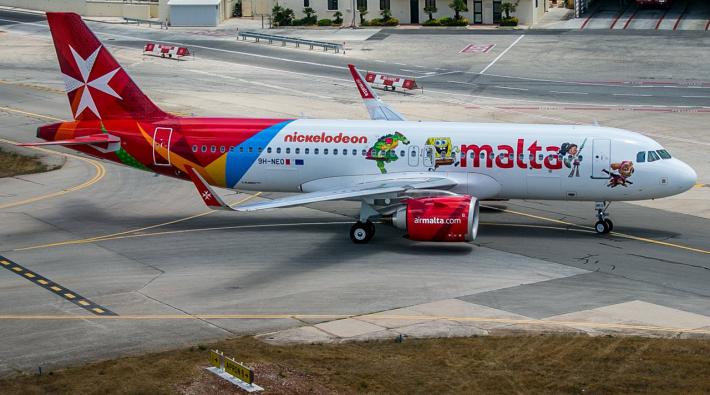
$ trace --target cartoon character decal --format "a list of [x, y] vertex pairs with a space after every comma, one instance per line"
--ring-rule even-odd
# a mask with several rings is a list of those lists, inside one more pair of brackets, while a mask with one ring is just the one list
[[366, 159], [375, 160], [382, 174], [386, 174], [385, 164], [396, 161], [398, 156], [395, 150], [400, 143], [407, 145], [411, 142], [400, 132], [394, 132], [396, 133], [386, 135], [379, 138], [371, 148], [367, 151]]
[[613, 188], [617, 186], [622, 186], [626, 187], [633, 184], [629, 179], [634, 172], [634, 165], [632, 161], [623, 161], [619, 163], [612, 163], [610, 166], [612, 171], [601, 170], [606, 173], [610, 176], [607, 186]]
[[567, 177], [580, 177], [579, 169], [583, 158], [581, 154], [587, 140], [586, 137], [579, 147], [577, 144], [571, 143], [563, 143], [559, 150], [559, 154], [563, 156], [563, 161], [566, 167], [572, 169]]
[[458, 158], [459, 148], [453, 145], [450, 137], [431, 137], [426, 140], [426, 145], [434, 147], [434, 168], [429, 170], [434, 170], [440, 166], [446, 166], [451, 165], [458, 166], [459, 164]]

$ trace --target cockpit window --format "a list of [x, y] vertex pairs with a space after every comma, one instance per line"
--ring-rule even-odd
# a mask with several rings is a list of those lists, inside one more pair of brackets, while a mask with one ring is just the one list
[[648, 161], [651, 162], [656, 161], [661, 159], [655, 151], [648, 151]]
[[671, 159], [671, 155], [670, 154], [667, 150], [663, 149], [662, 150], [658, 150], [657, 152], [663, 160], [664, 159]]
[[646, 160], [646, 152], [644, 151], [642, 151], [637, 153], [636, 162], [639, 163], [644, 163]]

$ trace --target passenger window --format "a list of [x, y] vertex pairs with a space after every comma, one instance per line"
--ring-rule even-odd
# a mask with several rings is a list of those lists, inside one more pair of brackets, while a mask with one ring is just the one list
[[519, 154], [519, 158], [520, 160], [524, 160], [524, 154]]
[[258, 153], [262, 153], [263, 149], [262, 147], [258, 147]]
[[248, 147], [248, 151], [249, 153], [253, 153], [253, 147], [249, 146], [251, 147]]
[[318, 155], [319, 153], [319, 148], [314, 148], [314, 155]]
[[234, 150], [234, 146], [230, 146], [229, 149], [230, 152], [233, 152]]
[[193, 145], [192, 148], [192, 152], [196, 152], [198, 151], [198, 147], [197, 145]]
[[279, 147], [277, 147], [276, 152], [278, 154], [282, 153], [281, 152], [281, 148]]
[[352, 154], [353, 156], [357, 156], [357, 149], [353, 149], [352, 152]]
[[300, 154], [300, 148], [295, 148], [295, 154]]
[[509, 155], [509, 159], [512, 160], [514, 159], [514, 154], [510, 153]]
[[285, 151], [286, 154], [290, 154], [290, 147], [287, 147]]
[[636, 162], [639, 163], [644, 163], [646, 160], [646, 152], [644, 151], [642, 151], [637, 153]]
[[214, 153], [215, 153], [217, 149], [216, 146], [212, 145], [210, 149], [211, 152]]
[[366, 156], [367, 155], [367, 151], [368, 150], [364, 149], [362, 151], [362, 156]]
[[309, 154], [309, 148], [305, 148], [304, 151], [305, 154]]
[[405, 152], [406, 151], [402, 150], [400, 152], [400, 157], [405, 157]]
[[272, 152], [272, 148], [271, 147], [267, 147], [267, 153], [271, 154], [270, 153]]
[[243, 153], [244, 152], [244, 148], [245, 147], [241, 146], [239, 148], [239, 153]]
[[226, 147], [224, 146], [220, 146], [220, 152], [222, 153], [226, 152]]
[[348, 150], [347, 149], [343, 149], [342, 153], [343, 155], [347, 155]]
[[203, 145], [201, 150], [202, 152], [206, 152], [207, 150], [207, 146], [205, 145]]
[[333, 155], [337, 155], [338, 153], [338, 149], [336, 148], [337, 149], [333, 149]]
[[538, 160], [542, 160], [544, 159], [544, 155], [543, 154], [539, 154], [538, 156]]
[[326, 147], [323, 151], [323, 154], [326, 155], [328, 154], [328, 150]]
[[660, 159], [658, 155], [655, 151], [648, 151], [648, 162], [652, 162]]
[[659, 150], [657, 151], [661, 158], [664, 159], [671, 159], [671, 155], [670, 154], [667, 150], [663, 149], [664, 150]]

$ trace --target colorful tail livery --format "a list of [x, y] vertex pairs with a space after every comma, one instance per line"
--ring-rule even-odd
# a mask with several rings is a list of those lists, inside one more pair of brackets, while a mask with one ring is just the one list
[[[524, 199], [596, 201], [597, 233], [608, 233], [612, 228], [605, 202], [650, 199], [678, 194], [694, 186], [697, 176], [691, 167], [674, 158], [655, 141], [637, 133], [617, 129], [591, 126], [462, 123], [446, 122], [407, 122], [403, 116], [382, 102], [354, 66], [348, 67], [372, 120], [345, 120], [176, 117], [162, 111], [146, 97], [77, 14], [47, 13], [48, 20], [66, 87], [74, 120], [40, 127], [37, 136], [47, 142], [26, 145], [58, 144], [106, 160], [193, 182], [205, 204], [214, 209], [246, 211], [280, 208], [334, 200], [355, 200], [361, 203], [358, 221], [350, 228], [350, 239], [356, 243], [368, 243], [375, 233], [374, 219], [404, 229], [413, 241], [472, 241], [478, 233], [480, 199]], [[221, 198], [212, 186], [251, 191], [293, 192], [297, 195], [232, 207]]]
[[71, 13], [47, 13], [47, 17], [74, 119], [80, 120], [134, 118], [149, 119], [159, 119], [169, 116], [157, 107], [137, 86], [77, 14]]

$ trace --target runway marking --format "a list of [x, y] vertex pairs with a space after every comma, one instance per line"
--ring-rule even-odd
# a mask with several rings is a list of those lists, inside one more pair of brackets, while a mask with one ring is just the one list
[[1, 256], [0, 257], [4, 267], [35, 284], [50, 291], [56, 295], [82, 308], [95, 314], [99, 314], [103, 316], [117, 316], [117, 314], [81, 296], [77, 293], [61, 286], [46, 278], [32, 271], [5, 257]]
[[[705, 254], [710, 254], [710, 251], [698, 248], [662, 241], [612, 231], [607, 235], [622, 238], [624, 238], [669, 247]], [[508, 213], [556, 223], [558, 223], [587, 230], [593, 230], [593, 228], [589, 226], [579, 225], [574, 223], [536, 215], [507, 209], [498, 208], [493, 206], [481, 205], [482, 207]]]
[[[208, 211], [170, 221], [153, 225], [105, 235], [81, 239], [70, 240], [61, 242], [50, 243], [16, 249], [12, 251], [22, 251], [45, 248], [75, 244], [84, 244], [98, 241], [111, 240], [119, 237], [125, 235], [139, 232], [173, 224], [208, 215], [218, 211], [214, 210]], [[229, 205], [231, 207], [238, 205], [260, 195], [261, 191], [256, 193]]]
[[511, 90], [524, 91], [528, 91], [528, 89], [524, 88], [507, 87], [505, 86], [493, 86], [494, 88], [501, 89]]
[[0, 111], [4, 111], [13, 113], [17, 113], [23, 115], [35, 118], [45, 119], [54, 121], [58, 121], [60, 122], [65, 120], [51, 116], [44, 115], [30, 112], [20, 110], [12, 108], [0, 106]]
[[[92, 178], [81, 184], [55, 192], [30, 198], [15, 202], [8, 203], [0, 205], [0, 209], [5, 209], [36, 202], [42, 200], [59, 196], [87, 188], [99, 182], [106, 175], [106, 168], [98, 161], [71, 154], [51, 150], [39, 147], [26, 147], [50, 154], [63, 156], [79, 160], [88, 163], [94, 167], [96, 172]], [[18, 142], [0, 138], [0, 142], [16, 145]], [[1, 111], [5, 107], [0, 107]]]
[[[352, 224], [352, 221], [332, 221], [330, 222], [316, 222], [294, 223], [265, 224], [251, 225], [242, 225], [215, 227], [186, 229], [178, 230], [136, 234], [132, 233], [118, 236], [106, 237], [91, 239], [78, 240], [66, 244], [84, 244], [88, 243], [124, 239], [133, 238], [150, 237], [188, 233], [203, 232], [221, 230], [250, 229], [267, 228], [297, 226], [326, 225], [335, 225]], [[55, 245], [40, 245], [14, 249], [13, 252], [25, 251], [36, 249], [53, 247]], [[62, 245], [60, 242], [58, 245]]]
[[710, 329], [700, 328], [684, 328], [636, 324], [587, 322], [583, 321], [571, 321], [544, 319], [515, 319], [472, 316], [447, 316], [367, 314], [363, 315], [311, 314], [201, 314], [179, 315], [114, 315], [102, 314], [93, 316], [75, 315], [0, 315], [0, 321], [59, 321], [82, 320], [152, 321], [159, 320], [251, 320], [257, 319], [270, 320], [292, 319], [299, 320], [319, 319], [324, 320], [356, 319], [379, 320], [428, 321], [442, 321], [496, 323], [504, 325], [524, 325], [543, 326], [552, 325], [569, 326], [571, 330], [576, 328], [632, 330], [651, 332], [688, 333], [710, 335]]
[[66, 91], [48, 86], [33, 84], [22, 82], [16, 82], [4, 80], [0, 80], [0, 84], [9, 85], [13, 85], [25, 88], [28, 88], [48, 92], [61, 94], [65, 94]]
[[500, 59], [514, 46], [525, 36], [524, 34], [520, 36], [512, 43], [500, 54], [490, 63], [480, 72], [481, 76], [483, 74], [490, 68]]

